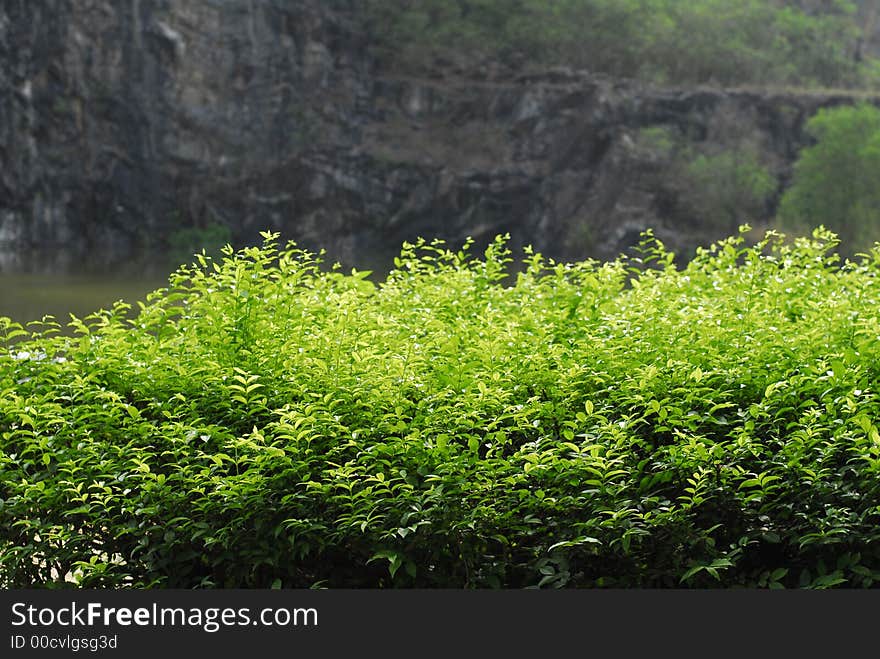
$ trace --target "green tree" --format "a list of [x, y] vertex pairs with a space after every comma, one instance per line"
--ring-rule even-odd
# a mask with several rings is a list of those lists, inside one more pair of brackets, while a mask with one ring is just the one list
[[807, 122], [806, 130], [815, 140], [815, 144], [805, 149], [795, 165], [792, 184], [782, 198], [778, 216], [779, 224], [788, 231], [804, 231], [821, 224], [835, 231], [839, 235], [844, 250], [855, 251], [868, 247], [880, 237], [880, 187], [876, 184], [880, 176], [880, 110], [866, 102], [855, 106], [822, 109]]

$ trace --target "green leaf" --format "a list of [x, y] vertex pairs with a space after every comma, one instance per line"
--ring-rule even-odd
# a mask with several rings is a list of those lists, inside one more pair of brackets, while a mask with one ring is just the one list
[[780, 580], [787, 575], [789, 570], [786, 568], [776, 568], [770, 575], [770, 581], [775, 582]]
[[687, 570], [680, 578], [679, 583], [683, 583], [688, 581], [701, 571], [705, 570], [706, 566], [701, 565], [697, 565]]

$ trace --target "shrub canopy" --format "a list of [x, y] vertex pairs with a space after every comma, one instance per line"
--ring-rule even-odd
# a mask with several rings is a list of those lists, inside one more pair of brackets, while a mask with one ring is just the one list
[[833, 235], [819, 230], [792, 243], [773, 233], [751, 248], [738, 235], [703, 249], [681, 270], [659, 243], [646, 235], [640, 256], [607, 263], [555, 263], [528, 252], [514, 275], [501, 238], [479, 258], [425, 240], [406, 246], [388, 278], [374, 283], [364, 272], [323, 271], [315, 257], [266, 233], [266, 243], [182, 267], [134, 313], [126, 302], [70, 322], [66, 336], [51, 318], [25, 328], [0, 319], [0, 583], [0, 585], [118, 587], [486, 587], [869, 586], [880, 572], [880, 434], [880, 247], [856, 263], [835, 261]]

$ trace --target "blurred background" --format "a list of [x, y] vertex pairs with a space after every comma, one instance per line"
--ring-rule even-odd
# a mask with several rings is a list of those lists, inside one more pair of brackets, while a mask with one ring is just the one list
[[46, 315], [84, 315], [121, 298], [132, 302], [165, 283], [168, 274], [198, 251], [257, 243], [264, 229], [311, 250], [327, 249], [326, 261], [383, 273], [404, 240], [442, 238], [457, 246], [470, 236], [478, 247], [507, 232], [515, 254], [526, 244], [557, 260], [611, 259], [629, 250], [649, 227], [685, 263], [697, 247], [735, 233], [746, 222], [757, 238], [770, 227], [797, 234], [822, 223], [840, 234], [842, 254], [854, 256], [880, 238], [880, 113], [876, 108], [880, 86], [880, 9], [876, 0], [418, 0], [130, 0], [3, 0], [0, 4], [0, 314], [23, 322]]

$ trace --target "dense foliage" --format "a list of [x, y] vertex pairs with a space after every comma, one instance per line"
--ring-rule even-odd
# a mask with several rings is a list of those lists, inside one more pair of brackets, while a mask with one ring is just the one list
[[0, 586], [146, 587], [782, 587], [872, 586], [880, 579], [880, 245], [857, 262], [836, 262], [833, 235], [821, 230], [790, 243], [772, 232], [752, 248], [740, 236], [719, 241], [680, 270], [662, 246], [646, 234], [639, 257], [607, 263], [552, 263], [528, 251], [516, 275], [507, 273], [510, 257], [500, 238], [479, 259], [436, 243], [407, 245], [387, 279], [375, 284], [364, 273], [321, 270], [317, 258], [266, 233], [266, 243], [181, 268], [134, 313], [125, 302], [71, 323], [65, 336], [50, 318], [27, 329], [0, 318], [0, 507]]
[[861, 55], [859, 43], [863, 35], [854, 3], [844, 0], [823, 3], [822, 12], [806, 11], [801, 2], [764, 0], [602, 0], [496, 0], [373, 0], [362, 4], [381, 57], [393, 67], [418, 65], [438, 57], [455, 60], [460, 51], [528, 63], [567, 65], [616, 76], [639, 78], [667, 84], [713, 83], [723, 85], [754, 84], [786, 84], [833, 87], [874, 85], [878, 72], [876, 61]]
[[822, 109], [807, 122], [806, 129], [815, 143], [802, 151], [795, 165], [792, 183], [782, 198], [779, 211], [780, 226], [795, 231], [802, 231], [806, 227], [822, 224], [834, 230], [840, 238], [844, 247], [854, 250], [866, 249], [880, 238], [880, 188], [877, 184], [880, 173], [880, 109], [867, 103], [857, 105]]

